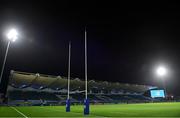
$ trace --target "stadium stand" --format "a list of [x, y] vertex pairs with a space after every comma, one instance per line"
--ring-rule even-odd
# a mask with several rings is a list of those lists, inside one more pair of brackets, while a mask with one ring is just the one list
[[[65, 104], [67, 92], [67, 78], [62, 76], [55, 76], [47, 75], [36, 73], [28, 73], [15, 71], [11, 71], [9, 82], [7, 90], [8, 102], [8, 104], [15, 105], [54, 105]], [[105, 81], [99, 81], [89, 80], [88, 83], [88, 97], [91, 103], [120, 103], [143, 102], [147, 102], [152, 100], [152, 98], [145, 96], [144, 95], [145, 92], [149, 90], [153, 86], [141, 85], [129, 84], [117, 83], [119, 82], [114, 83]], [[83, 103], [84, 97], [84, 81], [79, 79], [80, 78], [71, 78], [71, 82], [70, 91], [71, 102], [74, 104], [79, 103]]]

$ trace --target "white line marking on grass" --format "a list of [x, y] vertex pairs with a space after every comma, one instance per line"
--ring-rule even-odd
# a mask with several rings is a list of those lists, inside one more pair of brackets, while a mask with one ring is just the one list
[[10, 107], [13, 109], [24, 117], [27, 118], [29, 118], [27, 116], [18, 110], [14, 107]]

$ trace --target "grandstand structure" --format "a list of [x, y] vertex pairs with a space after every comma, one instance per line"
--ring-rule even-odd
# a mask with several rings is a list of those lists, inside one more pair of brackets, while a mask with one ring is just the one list
[[[66, 103], [67, 93], [67, 77], [46, 75], [37, 73], [30, 73], [14, 71], [11, 71], [10, 75], [9, 80], [7, 91], [8, 104], [13, 105], [59, 105], [64, 104]], [[88, 83], [88, 96], [91, 103], [113, 103], [134, 102], [146, 102], [151, 101], [151, 98], [147, 96], [144, 96], [144, 93], [149, 90], [153, 86], [142, 85], [130, 84], [126, 84], [115, 82], [99, 81], [89, 80]], [[74, 104], [83, 104], [84, 97], [85, 91], [84, 85], [85, 83], [84, 81], [78, 78], [71, 78], [70, 95], [71, 103]]]

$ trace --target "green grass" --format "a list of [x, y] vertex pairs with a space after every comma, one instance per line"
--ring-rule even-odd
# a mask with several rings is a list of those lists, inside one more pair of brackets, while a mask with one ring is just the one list
[[[91, 105], [90, 108], [90, 113], [89, 117], [180, 117], [180, 103], [148, 103], [146, 104], [119, 104], [99, 105]], [[66, 113], [65, 110], [65, 106], [36, 106], [28, 107], [30, 106], [24, 107], [0, 107], [0, 117], [23, 117], [23, 115], [19, 113], [14, 109], [16, 109], [28, 117], [84, 117], [83, 112], [83, 107], [82, 105], [78, 105], [76, 106], [71, 106], [71, 111], [70, 113]]]

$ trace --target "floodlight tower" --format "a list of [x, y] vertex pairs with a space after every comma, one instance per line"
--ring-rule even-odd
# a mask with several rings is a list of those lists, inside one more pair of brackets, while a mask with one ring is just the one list
[[6, 62], [9, 49], [10, 45], [10, 43], [16, 41], [18, 38], [18, 33], [16, 29], [11, 29], [7, 32], [6, 37], [8, 41], [8, 44], [6, 49], [5, 56], [4, 58], [2, 67], [0, 75], [0, 84], [3, 76], [4, 69]]
[[70, 112], [70, 103], [71, 105], [69, 96], [70, 92], [70, 74], [71, 68], [70, 70], [71, 64], [71, 42], [69, 42], [69, 55], [68, 59], [69, 57], [68, 62], [68, 93], [66, 103], [66, 112]]
[[162, 79], [160, 80], [162, 80], [165, 93], [165, 99], [167, 95], [167, 92], [165, 82], [165, 76], [166, 78], [168, 71], [167, 73], [167, 68], [164, 66], [160, 66], [156, 68], [156, 75]]
[[88, 89], [87, 91], [88, 87], [87, 89], [88, 85], [87, 76], [87, 33], [85, 28], [85, 94], [84, 107], [84, 115], [89, 115], [89, 100], [87, 95]]

